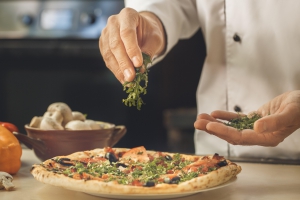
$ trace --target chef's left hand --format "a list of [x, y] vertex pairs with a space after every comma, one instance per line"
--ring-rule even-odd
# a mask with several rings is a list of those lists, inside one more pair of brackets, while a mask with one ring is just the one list
[[213, 111], [210, 115], [205, 113], [198, 115], [197, 119], [194, 124], [196, 129], [203, 130], [220, 138], [225, 140], [230, 143], [236, 145], [249, 145], [272, 146], [276, 146], [296, 130], [300, 127], [300, 90], [287, 92], [278, 96], [262, 106], [256, 112], [263, 117], [254, 123], [254, 130], [246, 129], [240, 131], [232, 127], [225, 125], [217, 119], [228, 120], [238, 117], [239, 114], [225, 111]]

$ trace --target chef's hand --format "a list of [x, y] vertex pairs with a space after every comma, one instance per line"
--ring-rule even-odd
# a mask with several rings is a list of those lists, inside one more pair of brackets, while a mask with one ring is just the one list
[[118, 80], [122, 83], [126, 81], [132, 81], [135, 77], [135, 71], [134, 67], [140, 67], [143, 63], [142, 52], [148, 54], [152, 59], [156, 56], [160, 55], [165, 50], [165, 38], [164, 29], [160, 20], [152, 12], [143, 12], [139, 13], [131, 8], [123, 8], [119, 14], [110, 16], [108, 19], [106, 27], [102, 31], [99, 41], [99, 48], [106, 65], [114, 74]]
[[220, 138], [225, 140], [230, 143], [236, 145], [251, 145], [272, 146], [276, 146], [296, 130], [300, 127], [300, 90], [288, 92], [278, 96], [258, 109], [257, 113], [264, 117], [254, 122], [254, 130], [247, 129], [240, 131], [232, 127], [226, 126], [217, 119], [228, 120], [239, 117], [237, 113], [222, 111], [215, 111], [210, 114], [212, 115], [204, 114], [200, 114], [194, 124], [195, 128], [198, 129], [203, 130]]

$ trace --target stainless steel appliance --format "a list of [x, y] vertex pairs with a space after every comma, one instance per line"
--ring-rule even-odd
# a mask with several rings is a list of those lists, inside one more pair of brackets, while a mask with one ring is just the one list
[[50, 38], [56, 39], [60, 38], [85, 39], [97, 39], [106, 24], [107, 19], [110, 15], [118, 13], [124, 6], [123, 1], [117, 0], [59, 0], [61, 1], [53, 0], [0, 0], [0, 38], [2, 39], [45, 38], [49, 39]]

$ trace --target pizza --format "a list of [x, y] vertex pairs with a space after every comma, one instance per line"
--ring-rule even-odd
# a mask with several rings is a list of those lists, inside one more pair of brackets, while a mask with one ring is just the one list
[[187, 192], [215, 187], [229, 181], [241, 172], [241, 167], [227, 159], [217, 154], [204, 156], [152, 151], [147, 150], [142, 146], [130, 149], [124, 148], [114, 148], [108, 147], [86, 151], [78, 152], [65, 156], [58, 156], [38, 164], [33, 165], [31, 172], [35, 179], [47, 184], [64, 187], [73, 190], [89, 193], [122, 194], [165, 194]]

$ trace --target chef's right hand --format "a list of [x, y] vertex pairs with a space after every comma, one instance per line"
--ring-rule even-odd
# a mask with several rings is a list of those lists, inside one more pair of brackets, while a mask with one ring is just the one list
[[157, 56], [163, 53], [166, 45], [164, 30], [162, 23], [152, 12], [143, 12], [139, 13], [133, 9], [129, 8], [123, 8], [119, 14], [110, 16], [108, 19], [106, 27], [102, 31], [99, 41], [99, 47], [106, 66], [113, 72], [116, 77], [122, 84], [127, 81], [130, 82], [135, 78], [135, 71], [134, 67], [138, 67], [142, 66], [143, 62], [142, 52], [148, 54], [152, 59]]

